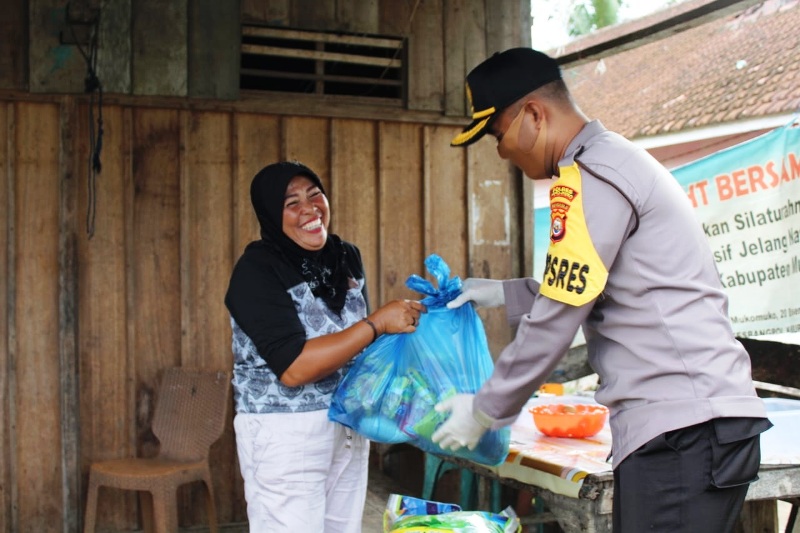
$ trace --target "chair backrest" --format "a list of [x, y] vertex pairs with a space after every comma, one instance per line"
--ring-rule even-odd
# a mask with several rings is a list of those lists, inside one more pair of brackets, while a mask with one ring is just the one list
[[198, 461], [208, 457], [210, 446], [222, 436], [229, 406], [228, 398], [230, 386], [230, 375], [224, 371], [212, 372], [175, 367], [165, 370], [159, 389], [152, 426], [153, 433], [160, 440], [159, 457], [175, 460], [190, 461]]

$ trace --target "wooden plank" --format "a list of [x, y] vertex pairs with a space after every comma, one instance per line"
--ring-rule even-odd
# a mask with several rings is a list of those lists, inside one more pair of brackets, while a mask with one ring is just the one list
[[14, 332], [12, 332], [15, 376], [14, 412], [25, 415], [16, 417], [14, 445], [16, 449], [13, 483], [17, 486], [18, 529], [22, 531], [50, 531], [54, 524], [60, 524], [63, 516], [60, 419], [58, 307], [59, 165], [59, 110], [57, 105], [17, 103], [15, 107], [16, 133], [14, 141], [15, 159], [14, 224], [15, 240], [14, 259]]
[[741, 513], [737, 522], [735, 531], [738, 533], [755, 532], [775, 532], [779, 531], [777, 504], [776, 500], [759, 500], [755, 501], [746, 501], [743, 506]]
[[61, 416], [64, 528], [70, 531], [77, 531], [81, 522], [82, 511], [81, 500], [80, 427], [79, 378], [80, 361], [77, 346], [78, 311], [77, 290], [78, 275], [76, 221], [77, 192], [74, 172], [74, 156], [73, 135], [77, 128], [77, 106], [74, 98], [64, 98], [60, 107], [60, 165], [61, 171], [59, 253], [59, 328], [60, 388], [62, 400]]
[[251, 69], [245, 68], [240, 71], [242, 75], [265, 78], [275, 78], [297, 80], [304, 80], [316, 83], [326, 83], [329, 85], [333, 82], [369, 84], [376, 86], [386, 86], [401, 87], [404, 83], [400, 80], [380, 79], [368, 78], [360, 76], [346, 76], [328, 75], [323, 73], [317, 74], [306, 74], [280, 71]]
[[15, 213], [13, 201], [13, 150], [9, 150], [14, 137], [13, 116], [13, 106], [0, 100], [0, 254], [0, 332], [0, 367], [4, 370], [0, 378], [0, 531], [14, 531], [12, 515], [14, 487], [12, 482], [15, 462], [15, 452], [12, 443], [14, 436], [12, 429], [15, 425], [13, 407], [14, 373], [10, 350], [13, 350], [13, 338], [9, 335], [14, 326], [11, 322], [13, 315], [9, 313], [14, 301], [10, 290], [14, 285], [14, 269], [10, 267], [15, 259], [12, 232]]
[[294, 27], [306, 29], [329, 30], [337, 27], [336, 20], [336, 0], [292, 0], [290, 10], [290, 25]]
[[253, 178], [263, 167], [280, 159], [280, 121], [277, 117], [252, 114], [235, 114], [234, 119], [234, 145], [236, 153], [233, 180], [233, 220], [232, 257], [234, 261], [239, 257], [248, 243], [260, 238], [260, 227], [254, 212], [250, 196], [250, 185]]
[[531, 3], [527, 0], [492, 0], [491, 5], [485, 10], [486, 28], [486, 38], [488, 55], [514, 47], [526, 46], [530, 48], [531, 40]]
[[[242, 36], [265, 37], [290, 40], [295, 40], [324, 43], [345, 44], [359, 46], [381, 47], [385, 48], [394, 49], [403, 44], [397, 39], [385, 38], [357, 35], [347, 35], [336, 33], [293, 30], [281, 28], [254, 26], [242, 26]], [[355, 5], [347, 3], [348, 7]]]
[[758, 474], [759, 478], [749, 486], [746, 498], [747, 501], [758, 500], [774, 500], [779, 498], [785, 500], [795, 499], [800, 498], [800, 466], [796, 465], [762, 465]]
[[443, 0], [428, 0], [415, 4], [416, 13], [412, 13], [408, 54], [406, 72], [408, 83], [408, 109], [441, 111], [443, 107], [442, 96], [444, 89], [444, 42], [442, 37], [443, 19]]
[[373, 122], [353, 120], [334, 120], [331, 129], [331, 189], [329, 194], [331, 207], [331, 231], [342, 238], [355, 244], [361, 251], [370, 299], [370, 307], [373, 311], [379, 307], [380, 297], [379, 292], [378, 217], [377, 127]]
[[[464, 82], [467, 71], [465, 60], [465, 46], [469, 41], [465, 39], [466, 28], [474, 19], [468, 16], [468, 9], [472, 3], [461, 0], [444, 0], [443, 36], [445, 48], [448, 52], [443, 67], [443, 86], [444, 114], [452, 116], [458, 116], [467, 115], [466, 92]], [[469, 123], [466, 119], [465, 125]]]
[[390, 35], [404, 38], [408, 36], [411, 25], [409, 21], [411, 14], [414, 10], [414, 5], [420, 1], [414, 0], [413, 4], [409, 2], [398, 2], [395, 0], [379, 0], [378, 12], [379, 22], [379, 33], [383, 35]]
[[194, 97], [205, 97], [234, 100], [239, 97], [239, 76], [240, 54], [235, 45], [241, 41], [240, 8], [239, 1], [194, 0], [189, 11], [188, 34], [188, 95]]
[[185, 252], [181, 261], [183, 278], [181, 291], [183, 303], [183, 314], [187, 319], [184, 330], [181, 358], [182, 365], [215, 370], [227, 370], [231, 367], [227, 316], [222, 306], [208, 306], [207, 302], [223, 302], [232, 265], [229, 244], [231, 232], [231, 122], [229, 113], [182, 113], [186, 139], [183, 149], [181, 188], [181, 242]]
[[[235, 114], [233, 126], [233, 146], [235, 151], [232, 184], [232, 205], [233, 231], [231, 243], [231, 264], [238, 259], [247, 243], [260, 237], [259, 225], [253, 210], [249, 192], [252, 179], [261, 168], [280, 159], [280, 121], [277, 117], [253, 114]], [[220, 501], [220, 515], [230, 522], [246, 522], [246, 505], [243, 482], [236, 461], [235, 437], [231, 425], [227, 426], [222, 439], [215, 448], [223, 447], [219, 454], [228, 465], [229, 469], [217, 471], [220, 487], [231, 496]], [[229, 272], [224, 282], [230, 278]], [[226, 334], [230, 336], [229, 328]]]
[[757, 390], [767, 391], [777, 393], [783, 396], [788, 396], [796, 398], [800, 398], [800, 389], [794, 387], [790, 387], [772, 384], [758, 381], [754, 381], [753, 383]]
[[28, 90], [28, 53], [29, 49], [28, 36], [29, 31], [28, 8], [29, 1], [24, 0], [8, 0], [3, 3], [3, 15], [0, 19], [0, 74], [0, 89], [23, 90]]
[[82, 93], [84, 89], [84, 81], [87, 65], [77, 46], [61, 44], [60, 37], [62, 32], [69, 36], [70, 29], [66, 22], [67, 3], [60, 0], [29, 0], [28, 5], [30, 20], [28, 36], [28, 46], [29, 54], [21, 68], [29, 68], [29, 90], [34, 93]]
[[[472, 114], [467, 104], [465, 85], [466, 74], [481, 61], [486, 58], [484, 0], [444, 0], [443, 31], [446, 55], [443, 67], [444, 77], [443, 83], [444, 109], [446, 115], [457, 116]], [[465, 126], [470, 121], [464, 121]]]
[[421, 128], [413, 125], [392, 123], [379, 123], [379, 130], [379, 222], [379, 243], [380, 301], [384, 303], [397, 298], [410, 298], [417, 299], [422, 296], [406, 288], [405, 281], [410, 274], [426, 275], [423, 262], [423, 240], [422, 137]]
[[401, 60], [391, 58], [387, 59], [369, 56], [311, 50], [303, 50], [272, 46], [263, 45], [243, 44], [240, 49], [244, 53], [259, 55], [273, 56], [296, 59], [326, 61], [355, 64], [379, 67], [397, 68], [402, 65]]
[[129, 351], [135, 410], [142, 415], [138, 418], [135, 438], [138, 455], [153, 456], [157, 450], [157, 443], [150, 427], [156, 399], [155, 394], [162, 369], [181, 364], [181, 349], [180, 210], [180, 129], [179, 114], [176, 110], [153, 109], [134, 110], [131, 120], [132, 169], [124, 200], [126, 207], [126, 249], [129, 260], [127, 277], [130, 289], [127, 305], [128, 312]]
[[133, 11], [131, 36], [133, 53], [131, 61], [133, 85], [133, 93], [137, 95], [155, 95], [186, 96], [188, 75], [187, 69], [188, 53], [187, 49], [188, 37], [188, 0], [177, 0], [165, 3], [161, 0], [136, 0], [136, 7]]
[[[230, 370], [232, 363], [229, 317], [223, 303], [233, 265], [231, 252], [232, 224], [232, 121], [230, 113], [182, 113], [181, 192], [181, 299], [182, 329], [181, 366], [214, 370]], [[235, 466], [235, 449], [231, 432], [212, 447], [210, 459], [215, 486], [222, 488], [221, 480], [232, 480]], [[207, 524], [207, 516], [203, 502], [205, 492], [198, 483], [182, 489], [181, 512], [193, 524]], [[220, 501], [219, 515], [222, 521], [231, 517], [231, 500], [227, 498]], [[227, 484], [223, 490], [231, 490]]]
[[[233, 101], [191, 99], [154, 96], [136, 96], [112, 94], [104, 94], [104, 104], [140, 107], [154, 107], [174, 109], [190, 109], [194, 111], [210, 111], [273, 114], [281, 116], [290, 116], [294, 115], [325, 118], [336, 118], [374, 120], [383, 120], [416, 124], [424, 124], [457, 125], [462, 127], [467, 123], [463, 117], [444, 117], [440, 113], [403, 110], [400, 103], [396, 99], [349, 96], [319, 95], [295, 93], [271, 93], [267, 99], [257, 91], [246, 91], [241, 100]], [[26, 101], [47, 102], [58, 101], [53, 95], [25, 95], [18, 93], [8, 93], [3, 96], [11, 101]]]
[[[467, 192], [469, 259], [471, 277], [506, 279], [517, 275], [511, 263], [513, 243], [511, 233], [512, 211], [510, 191], [510, 177], [509, 164], [499, 159], [494, 144], [487, 140], [482, 140], [466, 149], [468, 153], [467, 174]], [[506, 320], [505, 311], [501, 308], [479, 310], [485, 326], [492, 354], [495, 358], [510, 340], [510, 329]]]
[[97, 73], [105, 93], [115, 93], [130, 94], [132, 89], [131, 84], [131, 63], [132, 59], [131, 40], [131, 34], [132, 0], [116, 0], [112, 2], [103, 2], [99, 28], [97, 60]]
[[330, 121], [326, 119], [292, 117], [294, 118], [284, 118], [282, 122], [282, 158], [288, 160], [296, 160], [306, 165], [318, 174], [326, 191], [330, 190]]
[[522, 184], [521, 215], [521, 233], [522, 244], [520, 252], [522, 255], [522, 270], [521, 275], [530, 277], [539, 274], [534, 272], [533, 261], [534, 222], [534, 180], [524, 179]]
[[[465, 70], [462, 74], [462, 86], [468, 72], [489, 56], [486, 39], [486, 21], [485, 10], [491, 9], [490, 0], [467, 0], [470, 10], [468, 14], [469, 18], [467, 22], [466, 31], [463, 36], [464, 42], [463, 48], [464, 52]], [[466, 96], [465, 91], [462, 95]]]
[[[380, 34], [400, 37], [407, 42], [411, 29], [411, 25], [413, 17], [412, 12], [416, 10], [407, 2], [398, 2], [391, 0], [379, 0], [378, 15], [378, 26]], [[407, 64], [404, 70], [403, 80], [405, 84], [402, 95], [404, 101], [408, 101], [408, 96], [411, 74]], [[393, 57], [404, 59], [402, 60], [407, 62], [408, 56], [408, 52], [405, 45], [398, 48]], [[421, 0], [415, 0], [414, 6], [418, 6]], [[404, 111], [409, 107], [406, 102], [403, 106]]]
[[360, 0], [357, 2], [336, 2], [336, 12], [337, 28], [343, 31], [358, 33], [378, 34], [378, 0]]
[[758, 381], [797, 389], [800, 385], [800, 346], [771, 341], [743, 338], [738, 339], [749, 353], [751, 359], [753, 379]]
[[[80, 401], [81, 437], [81, 453], [87, 465], [92, 461], [135, 456], [135, 407], [130, 400], [129, 386], [132, 369], [127, 366], [127, 297], [124, 205], [126, 166], [125, 152], [129, 149], [122, 107], [106, 105], [103, 110], [104, 129], [103, 148], [101, 154], [102, 170], [95, 178], [93, 190], [95, 210], [94, 233], [91, 237], [84, 231], [78, 232], [77, 251], [79, 268], [77, 293], [79, 305], [78, 316], [81, 389]], [[80, 105], [78, 130], [75, 139], [75, 179], [79, 182], [77, 203], [81, 230], [85, 230], [85, 215], [89, 212], [92, 202], [89, 169], [88, 108]], [[136, 495], [131, 492], [109, 490], [99, 492], [97, 523], [115, 529], [128, 528], [136, 524]]]
[[288, 25], [289, 17], [289, 6], [290, 0], [240, 0], [242, 21], [247, 22], [259, 22], [279, 26], [284, 26]]
[[796, 498], [791, 502], [791, 507], [787, 510], [788, 514], [787, 519], [787, 529], [786, 533], [800, 533], [800, 520], [798, 519], [798, 515], [800, 503]]
[[453, 276], [458, 275], [463, 280], [468, 271], [468, 260], [466, 182], [466, 150], [449, 146], [451, 139], [460, 132], [460, 128], [444, 127], [424, 127], [425, 181], [425, 237], [424, 256], [435, 253], [441, 256], [450, 267]]

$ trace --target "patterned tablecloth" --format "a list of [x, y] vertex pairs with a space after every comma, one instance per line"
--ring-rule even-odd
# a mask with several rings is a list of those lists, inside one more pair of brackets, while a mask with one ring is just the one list
[[532, 398], [511, 427], [511, 440], [509, 454], [505, 462], [498, 466], [489, 468], [499, 476], [511, 479], [527, 484], [541, 487], [566, 496], [577, 497], [583, 480], [588, 473], [611, 472], [611, 465], [608, 459], [611, 447], [611, 433], [607, 422], [602, 430], [595, 436], [584, 439], [547, 437], [538, 431], [528, 410], [531, 406], [543, 403], [596, 403], [590, 396], [567, 396]]
[[[499, 476], [547, 489], [558, 494], [577, 498], [584, 478], [589, 474], [610, 473], [611, 432], [607, 422], [602, 430], [595, 436], [584, 439], [547, 437], [538, 431], [528, 410], [530, 406], [542, 403], [595, 403], [591, 397], [583, 396], [536, 397], [530, 400], [516, 421], [511, 427], [511, 443], [508, 457], [504, 463], [491, 469]], [[800, 447], [796, 446], [800, 439], [800, 400], [766, 400], [769, 415], [775, 426], [762, 435], [762, 465], [800, 464]]]

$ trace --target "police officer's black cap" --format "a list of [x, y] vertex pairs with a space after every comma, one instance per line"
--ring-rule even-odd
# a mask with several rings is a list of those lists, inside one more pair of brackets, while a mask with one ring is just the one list
[[470, 103], [473, 122], [451, 141], [451, 146], [466, 146], [475, 142], [486, 134], [494, 119], [507, 107], [527, 94], [550, 82], [561, 79], [561, 73], [558, 63], [552, 58], [541, 52], [528, 48], [513, 48], [493, 55], [474, 68], [466, 77], [466, 87], [467, 97]]

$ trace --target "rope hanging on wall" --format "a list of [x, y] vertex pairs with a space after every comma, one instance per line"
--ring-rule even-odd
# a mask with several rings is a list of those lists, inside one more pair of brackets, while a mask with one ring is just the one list
[[[88, 161], [86, 233], [89, 239], [93, 237], [95, 229], [96, 201], [96, 177], [101, 171], [102, 166], [100, 157], [102, 149], [103, 129], [102, 104], [103, 93], [102, 84], [96, 73], [97, 64], [100, 11], [91, 21], [91, 32], [88, 51], [82, 47], [75, 34], [75, 22], [69, 17], [69, 4], [66, 6], [66, 18], [73, 36], [74, 42], [85, 61], [87, 66], [87, 71], [84, 83], [85, 92], [90, 95], [88, 111], [88, 123], [90, 152]], [[97, 120], [95, 125], [95, 107], [97, 115]]]

